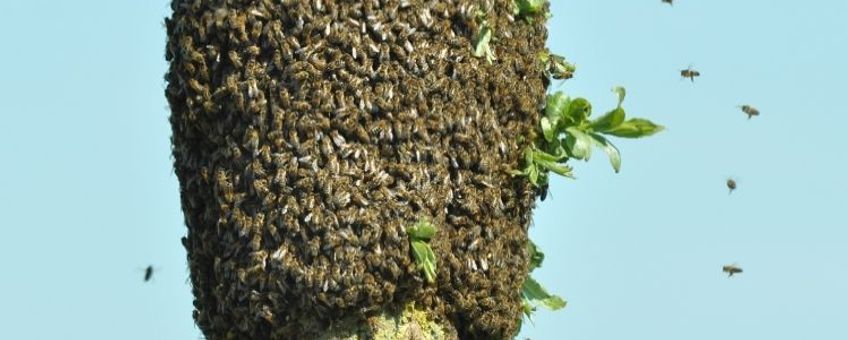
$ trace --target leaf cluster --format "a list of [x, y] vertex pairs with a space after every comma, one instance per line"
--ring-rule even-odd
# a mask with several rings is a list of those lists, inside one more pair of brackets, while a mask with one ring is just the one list
[[[531, 317], [533, 312], [535, 312], [539, 305], [553, 311], [566, 307], [566, 301], [560, 297], [549, 293], [533, 278], [529, 274], [523, 284], [521, 293], [523, 304], [523, 311], [528, 320], [532, 321]], [[527, 249], [530, 259], [530, 274], [535, 269], [541, 267], [544, 257], [544, 253], [542, 253], [532, 241], [528, 241], [527, 245]]]
[[665, 128], [646, 119], [636, 118], [626, 119], [626, 114], [622, 104], [626, 93], [624, 87], [616, 87], [612, 90], [618, 95], [618, 106], [596, 119], [590, 119], [592, 111], [592, 104], [584, 98], [572, 98], [561, 92], [557, 92], [547, 96], [544, 114], [540, 121], [541, 139], [526, 149], [524, 155], [524, 169], [512, 171], [514, 175], [527, 176], [534, 186], [542, 186], [548, 183], [548, 173], [553, 172], [565, 177], [574, 178], [572, 168], [566, 164], [569, 159], [589, 160], [595, 147], [604, 149], [616, 174], [620, 170], [621, 158], [618, 150], [607, 137], [638, 138], [649, 136], [661, 131]]
[[[549, 1], [545, 0], [513, 0], [514, 7], [514, 11], [513, 13], [516, 17], [523, 18], [529, 22], [533, 23], [533, 17], [537, 15], [542, 14], [544, 10], [544, 5]], [[550, 12], [544, 13], [546, 18], [550, 17]]]
[[551, 53], [548, 50], [540, 52], [539, 58], [546, 77], [558, 80], [566, 80], [572, 78], [576, 68], [574, 65], [566, 61], [564, 57]]
[[431, 283], [435, 282], [437, 266], [436, 257], [432, 249], [428, 243], [435, 235], [436, 231], [436, 227], [431, 223], [425, 219], [421, 219], [406, 230], [409, 238], [412, 251], [414, 257], [418, 268], [422, 270], [427, 281]]
[[478, 21], [480, 22], [479, 31], [473, 42], [474, 47], [473, 54], [476, 58], [484, 57], [491, 65], [495, 59], [496, 60], [495, 54], [490, 45], [490, 43], [493, 37], [493, 28], [485, 18], [481, 11], [478, 15]]

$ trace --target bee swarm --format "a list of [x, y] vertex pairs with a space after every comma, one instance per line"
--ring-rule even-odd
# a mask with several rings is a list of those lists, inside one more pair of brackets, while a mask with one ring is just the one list
[[[166, 95], [170, 105], [174, 161], [188, 233], [183, 242], [189, 256], [196, 322], [208, 339], [280, 339], [315, 338], [342, 319], [365, 319], [411, 302], [427, 310], [459, 338], [510, 338], [516, 332], [522, 312], [520, 290], [527, 273], [526, 235], [536, 194], [524, 177], [510, 177], [509, 170], [518, 168], [525, 141], [534, 133], [547, 84], [536, 61], [548, 35], [542, 19], [529, 22], [512, 18], [513, 0], [481, 1], [295, 0], [173, 0], [171, 17], [166, 20], [168, 73]], [[404, 228], [424, 216], [440, 229], [430, 244], [439, 260], [436, 284], [426, 284], [412, 257]], [[479, 29], [478, 10], [495, 30], [491, 46], [499, 58], [492, 64], [473, 56], [472, 40]]]

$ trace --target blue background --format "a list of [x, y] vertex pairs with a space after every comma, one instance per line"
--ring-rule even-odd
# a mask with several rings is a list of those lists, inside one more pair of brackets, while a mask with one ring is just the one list
[[[568, 299], [568, 308], [558, 312], [540, 311], [521, 335], [537, 339], [848, 339], [848, 237], [843, 216], [848, 207], [844, 131], [848, 125], [843, 82], [848, 74], [848, 1], [677, 1], [673, 7], [657, 1], [554, 1], [549, 40], [550, 48], [578, 65], [577, 75], [558, 89], [590, 99], [599, 112], [616, 105], [611, 86], [627, 87], [627, 113], [661, 122], [668, 130], [644, 141], [614, 139], [623, 156], [622, 172], [615, 175], [600, 151], [590, 162], [576, 164], [577, 181], [554, 179], [550, 198], [539, 205], [531, 234], [547, 255], [545, 265], [533, 274], [550, 290]], [[168, 111], [164, 95], [164, 19], [170, 12], [167, 1], [28, 1], [6, 1], [0, 14], [0, 225], [0, 328], [4, 339], [194, 339], [200, 336], [191, 318], [191, 296], [184, 250], [178, 241], [185, 231], [170, 157]], [[746, 271], [728, 280], [720, 266], [735, 261]], [[693, 83], [680, 78], [679, 71], [691, 65], [703, 75]], [[749, 121], [736, 105], [755, 105], [763, 114]], [[142, 283], [143, 268], [149, 264], [158, 267], [152, 282]], [[735, 177], [740, 188], [729, 196], [724, 181]]]

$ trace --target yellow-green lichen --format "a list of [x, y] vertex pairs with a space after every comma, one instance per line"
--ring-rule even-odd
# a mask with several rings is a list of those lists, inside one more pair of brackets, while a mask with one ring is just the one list
[[446, 334], [442, 327], [429, 317], [426, 311], [422, 310], [416, 309], [414, 303], [408, 303], [404, 308], [400, 315], [383, 315], [376, 317], [371, 323], [374, 328], [373, 340], [393, 340], [398, 339], [421, 340], [427, 340], [446, 339]]
[[403, 310], [395, 311], [385, 311], [381, 314], [370, 317], [364, 322], [353, 319], [342, 320], [332, 326], [317, 339], [322, 340], [432, 340], [456, 339], [456, 335], [450, 336], [450, 332], [446, 332], [442, 326], [433, 320], [426, 310], [417, 309], [413, 301], [403, 306]]

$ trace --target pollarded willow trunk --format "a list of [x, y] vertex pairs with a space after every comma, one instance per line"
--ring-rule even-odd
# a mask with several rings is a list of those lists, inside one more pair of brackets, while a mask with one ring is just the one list
[[[424, 314], [440, 327], [407, 327], [403, 334], [410, 337], [509, 338], [518, 330], [522, 308], [520, 290], [528, 271], [527, 230], [536, 193], [525, 179], [511, 176], [537, 123], [547, 84], [538, 61], [547, 34], [543, 20], [515, 20], [513, 0], [463, 0], [445, 1], [349, 0], [173, 0], [173, 15], [166, 20], [168, 39], [166, 57], [170, 64], [166, 94], [172, 111], [173, 151], [188, 232], [183, 241], [188, 253], [195, 300], [195, 320], [208, 339], [302, 339], [333, 336], [357, 338], [392, 337], [385, 320], [393, 315], [405, 324]], [[429, 243], [438, 259], [435, 282], [428, 282], [412, 256], [406, 228], [422, 218], [431, 221], [438, 231]], [[493, 59], [475, 57], [475, 43], [491, 26]]]

